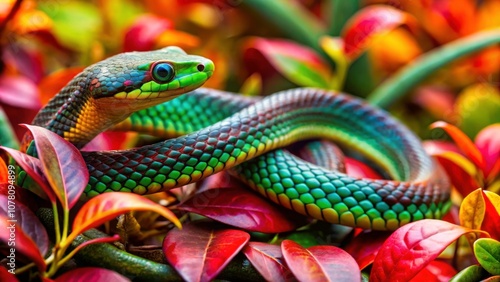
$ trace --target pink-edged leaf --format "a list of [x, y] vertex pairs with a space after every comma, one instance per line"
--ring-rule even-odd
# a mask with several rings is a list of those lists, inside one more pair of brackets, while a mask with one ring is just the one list
[[89, 180], [89, 174], [85, 163], [79, 150], [73, 145], [56, 134], [47, 129], [37, 126], [29, 125], [25, 125], [32, 134], [37, 150], [38, 157], [40, 159], [47, 179], [64, 209], [69, 209], [73, 207], [83, 192]]
[[40, 160], [19, 151], [6, 147], [0, 146], [0, 149], [6, 151], [27, 174], [40, 186], [52, 203], [54, 203], [57, 201], [55, 192], [51, 189], [50, 185], [45, 177], [43, 170], [42, 165]]
[[498, 224], [500, 221], [500, 197], [498, 194], [487, 191], [481, 190], [481, 194], [485, 204], [485, 208], [484, 219], [481, 225], [481, 229], [489, 233], [490, 236], [495, 239], [500, 240], [500, 224]]
[[416, 222], [410, 223], [398, 229], [387, 239], [378, 253], [373, 264], [370, 279], [370, 281], [384, 281], [393, 280], [406, 281], [411, 279], [415, 276], [432, 261], [449, 245], [461, 236], [468, 233], [477, 231], [440, 220], [425, 219]]
[[243, 250], [243, 252], [247, 258], [266, 281], [294, 281], [294, 276], [282, 260], [283, 257], [280, 246], [261, 242], [249, 242]]
[[437, 260], [431, 262], [410, 281], [415, 282], [421, 281], [432, 282], [446, 282], [451, 280], [458, 272], [449, 264], [445, 262]]
[[102, 268], [92, 267], [81, 267], [69, 271], [61, 275], [54, 280], [56, 282], [64, 282], [68, 281], [77, 282], [93, 281], [94, 282], [127, 282], [131, 280], [124, 276], [114, 271]]
[[357, 236], [346, 245], [344, 249], [347, 252], [354, 258], [359, 266], [360, 270], [364, 269], [374, 261], [376, 255], [384, 242], [389, 236], [391, 234], [390, 232], [376, 231], [371, 231], [369, 232], [364, 232]]
[[103, 132], [98, 135], [90, 142], [83, 147], [81, 151], [96, 151], [117, 150], [121, 150], [133, 147], [134, 143], [138, 138], [138, 134], [135, 132]]
[[[478, 149], [481, 153], [484, 158], [485, 162], [485, 177], [490, 179], [490, 174], [492, 179], [496, 178], [500, 172], [500, 122], [489, 126], [481, 130], [478, 134], [475, 139], [475, 144]], [[494, 171], [493, 168], [497, 168]]]
[[153, 15], [144, 15], [137, 18], [129, 29], [125, 32], [123, 47], [124, 45], [124, 51], [146, 51], [154, 49], [156, 39], [165, 31], [171, 29], [173, 26], [171, 22], [168, 19]]
[[383, 179], [382, 176], [370, 167], [362, 162], [355, 159], [349, 157], [345, 157], [345, 161], [346, 171], [348, 175], [355, 177], [362, 178], [379, 179]]
[[448, 123], [441, 121], [431, 123], [430, 127], [431, 129], [438, 128], [442, 129], [452, 138], [455, 143], [470, 160], [479, 168], [484, 171], [484, 160], [482, 154], [468, 136], [455, 126]]
[[[33, 262], [38, 268], [42, 273], [46, 269], [46, 265], [44, 260], [36, 244], [32, 240], [21, 228], [18, 224], [7, 217], [0, 215], [0, 228], [3, 232], [0, 232], [0, 242], [6, 246], [10, 246], [2, 250], [8, 253], [4, 254], [9, 261], [12, 256], [16, 259], [15, 260], [26, 258], [26, 262]], [[11, 234], [15, 234], [14, 236], [15, 240], [11, 240]]]
[[[0, 281], [9, 282], [19, 282], [19, 281], [14, 274], [15, 272], [15, 267], [13, 264], [13, 267], [9, 267], [9, 270], [4, 267], [0, 267]], [[13, 272], [10, 272], [11, 271]]]
[[254, 61], [258, 54], [262, 55], [276, 70], [286, 78], [296, 84], [302, 86], [310, 86], [315, 87], [328, 88], [330, 84], [331, 70], [327, 63], [316, 53], [308, 47], [296, 43], [292, 41], [277, 39], [254, 38], [247, 41], [245, 56], [248, 61]]
[[214, 229], [213, 224], [200, 224], [190, 223], [185, 225], [183, 230], [172, 229], [167, 235], [163, 243], [163, 250], [166, 256], [167, 261], [174, 267], [184, 280], [191, 281], [209, 281], [215, 278], [231, 260], [245, 245], [249, 241], [250, 235], [244, 231], [227, 229]]
[[15, 189], [14, 192], [8, 196], [4, 195], [0, 195], [0, 212], [1, 212], [16, 223], [16, 225], [22, 229], [26, 235], [30, 237], [36, 244], [41, 254], [43, 255], [47, 254], [49, 241], [47, 233], [45, 228], [34, 213], [27, 207], [21, 203], [15, 200]]
[[38, 210], [44, 203], [43, 201], [32, 192], [17, 185], [13, 185], [8, 183], [0, 183], [0, 195], [9, 196], [9, 193], [12, 194], [12, 191], [15, 191], [15, 200], [20, 203], [27, 207], [32, 211]]
[[121, 192], [109, 193], [101, 194], [91, 199], [84, 204], [78, 212], [73, 221], [73, 229], [71, 233], [68, 237], [68, 241], [72, 240], [79, 234], [91, 228], [96, 227], [126, 212], [135, 210], [144, 211], [151, 211], [159, 214], [169, 220], [179, 228], [181, 228], [181, 224], [175, 215], [168, 209], [148, 199], [136, 194]]
[[3, 103], [21, 108], [25, 108], [38, 110], [41, 106], [38, 89], [34, 82], [24, 77], [20, 76], [0, 76], [0, 102]]
[[348, 57], [354, 59], [362, 53], [368, 45], [373, 37], [394, 29], [404, 24], [413, 27], [413, 18], [408, 14], [400, 10], [384, 5], [371, 5], [361, 10], [357, 13], [346, 23], [342, 32], [342, 36], [344, 40], [344, 50]]
[[276, 233], [290, 231], [295, 229], [307, 223], [302, 217], [296, 214], [269, 202], [256, 194], [241, 188], [224, 188], [222, 189], [211, 189], [195, 195], [190, 199], [179, 206], [179, 209], [200, 214], [215, 220], [247, 230], [268, 233]]
[[281, 249], [285, 260], [290, 269], [299, 281], [361, 281], [361, 277], [358, 265], [354, 259], [348, 253], [341, 249], [333, 246], [316, 246], [308, 248], [304, 248], [298, 244], [291, 240], [284, 240], [281, 245]]

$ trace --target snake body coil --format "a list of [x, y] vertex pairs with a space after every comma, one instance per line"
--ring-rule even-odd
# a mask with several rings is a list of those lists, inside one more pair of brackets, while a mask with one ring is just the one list
[[[234, 168], [233, 173], [258, 192], [278, 204], [315, 218], [345, 225], [382, 230], [393, 230], [408, 222], [424, 218], [439, 218], [449, 205], [449, 184], [443, 172], [423, 150], [417, 137], [386, 113], [348, 95], [317, 89], [298, 89], [280, 92], [258, 101], [214, 90], [199, 89], [153, 108], [145, 109], [153, 104], [166, 101], [151, 98], [163, 87], [163, 91], [154, 98], [168, 95], [168, 88], [155, 80], [158, 86], [143, 86], [154, 80], [154, 72], [159, 60], [168, 62], [176, 72], [172, 79], [195, 72], [202, 79], [192, 78], [172, 92], [170, 99], [199, 87], [210, 75], [213, 67], [209, 61], [199, 57], [186, 55], [177, 49], [169, 49], [166, 60], [157, 58], [160, 51], [146, 53], [141, 60], [154, 60], [146, 65], [139, 64], [146, 72], [140, 80], [129, 82], [126, 89], [123, 85], [138, 68], [130, 66], [130, 62], [142, 56], [124, 54], [119, 61], [110, 59], [113, 64], [88, 69], [95, 74], [92, 85], [94, 90], [101, 86], [102, 67], [121, 68], [120, 76], [114, 78], [114, 90], [106, 89], [105, 98], [95, 97], [80, 100], [83, 105], [72, 105], [71, 95], [62, 93], [34, 121], [51, 129], [80, 146], [104, 129], [125, 119], [116, 128], [134, 130], [172, 137], [188, 134], [155, 144], [122, 151], [96, 152], [82, 152], [90, 173], [90, 181], [85, 192], [88, 197], [110, 191], [127, 191], [140, 194], [149, 194], [194, 182], [226, 169]], [[306, 162], [280, 149], [295, 142], [316, 138], [330, 139], [357, 151], [383, 168], [394, 180], [357, 179], [337, 171], [332, 171]], [[72, 82], [80, 96], [92, 96], [87, 77], [86, 84], [77, 79]], [[137, 89], [148, 89], [148, 96], [129, 95]], [[129, 112], [117, 114], [112, 105], [121, 105], [120, 109], [130, 108]], [[185, 67], [181, 68], [176, 65], [178, 55]], [[104, 115], [96, 110], [111, 112], [113, 118]], [[128, 117], [132, 112], [141, 109], [138, 113]], [[88, 122], [93, 114], [98, 117]], [[61, 121], [69, 121], [61, 127]], [[110, 103], [107, 107], [102, 98]], [[169, 70], [159, 69], [164, 74]]]

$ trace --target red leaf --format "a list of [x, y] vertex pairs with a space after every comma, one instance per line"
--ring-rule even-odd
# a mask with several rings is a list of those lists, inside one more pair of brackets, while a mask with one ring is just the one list
[[[0, 148], [7, 152], [16, 162], [43, 190], [52, 203], [56, 203], [56, 196], [54, 192], [51, 188], [47, 180], [43, 171], [42, 165], [40, 160], [19, 151], [9, 148], [0, 145]], [[43, 197], [45, 195], [38, 195]], [[33, 192], [38, 192], [37, 190]]]
[[344, 250], [350, 254], [356, 261], [359, 266], [360, 271], [375, 261], [374, 260], [376, 255], [384, 242], [389, 236], [391, 232], [373, 231], [368, 232], [364, 232], [357, 236], [345, 246]]
[[500, 238], [500, 224], [498, 224], [500, 221], [500, 215], [499, 213], [490, 199], [481, 188], [481, 194], [483, 199], [485, 203], [485, 208], [484, 219], [481, 225], [481, 229], [489, 233], [492, 238], [499, 240]]
[[132, 51], [145, 51], [152, 50], [155, 45], [156, 38], [164, 31], [172, 28], [172, 23], [168, 20], [164, 18], [153, 15], [143, 15], [135, 20], [133, 24], [125, 34], [123, 44], [125, 52]]
[[437, 260], [431, 262], [410, 281], [415, 282], [421, 281], [432, 282], [445, 282], [450, 281], [457, 272], [452, 266], [447, 263]]
[[[245, 47], [245, 61], [251, 61], [250, 67], [260, 68], [257, 70], [251, 70], [251, 72], [260, 72], [264, 78], [270, 76], [268, 68], [259, 69], [262, 67], [260, 64], [262, 56], [281, 74], [289, 80], [300, 86], [307, 86], [328, 88], [331, 77], [331, 70], [327, 63], [312, 49], [292, 41], [276, 39], [254, 38], [248, 40]], [[258, 60], [258, 64], [255, 63]]]
[[432, 261], [449, 245], [462, 235], [475, 231], [471, 229], [452, 224], [444, 221], [426, 219], [419, 221], [410, 223], [398, 229], [387, 239], [378, 253], [373, 264], [370, 279], [370, 281], [386, 281], [391, 280], [406, 281], [411, 279]]
[[460, 150], [454, 143], [446, 141], [434, 140], [427, 140], [429, 141], [424, 141], [423, 144], [425, 150], [428, 154], [433, 156], [441, 154], [445, 152], [454, 152], [459, 154], [463, 154]]
[[384, 179], [377, 172], [367, 165], [362, 162], [355, 159], [349, 157], [345, 157], [345, 162], [346, 170], [347, 174], [354, 177], [363, 178], [380, 179]]
[[13, 273], [9, 272], [9, 270], [12, 270], [14, 272], [15, 272], [15, 268], [10, 268], [10, 266], [8, 271], [5, 267], [0, 267], [0, 281], [9, 282], [19, 282], [19, 281]]
[[[12, 222], [9, 218], [0, 215], [0, 230], [3, 230], [0, 233], [0, 241], [4, 244], [9, 246], [11, 248], [5, 248], [8, 267], [15, 268], [15, 261], [22, 257], [26, 258], [28, 262], [29, 261], [35, 263], [38, 268], [41, 272], [45, 271], [46, 265], [44, 260], [36, 244], [32, 241], [30, 237], [25, 234], [21, 228], [16, 222]], [[12, 266], [8, 264], [11, 262], [12, 257], [14, 257], [14, 261]], [[15, 234], [15, 240], [11, 240], [11, 234]], [[12, 250], [16, 250], [13, 253]]]
[[29, 208], [17, 201], [15, 201], [16, 196], [14, 192], [8, 196], [4, 195], [0, 195], [0, 211], [10, 219], [14, 221], [17, 227], [21, 228], [25, 234], [31, 238], [36, 244], [41, 254], [45, 255], [48, 250], [48, 245], [49, 241], [47, 233], [44, 227], [37, 217]]
[[293, 281], [294, 277], [286, 265], [282, 262], [283, 255], [282, 255], [280, 246], [259, 242], [249, 242], [242, 251], [256, 269], [263, 277], [267, 281]]
[[80, 267], [67, 272], [61, 275], [54, 280], [56, 282], [64, 282], [68, 281], [75, 282], [84, 282], [88, 281], [99, 282], [121, 282], [132, 281], [124, 276], [114, 271], [102, 268], [92, 267]]
[[440, 128], [444, 130], [451, 137], [455, 143], [470, 160], [479, 168], [484, 171], [484, 160], [482, 155], [480, 151], [476, 148], [475, 144], [471, 141], [469, 137], [458, 128], [453, 125], [447, 123], [442, 121], [431, 123], [430, 128], [432, 129], [436, 128]]
[[190, 199], [179, 206], [179, 209], [200, 214], [215, 220], [247, 230], [268, 233], [276, 233], [290, 231], [307, 223], [302, 217], [290, 211], [273, 204], [254, 193], [240, 188], [224, 188], [222, 189], [211, 189], [195, 195]]
[[41, 106], [38, 89], [35, 83], [28, 79], [24, 77], [20, 76], [0, 76], [0, 102], [13, 106], [21, 108], [25, 108], [38, 110]]
[[357, 263], [348, 253], [339, 248], [332, 246], [315, 246], [306, 249], [293, 241], [289, 240], [284, 240], [281, 245], [282, 252], [286, 262], [292, 272], [299, 281], [361, 281], [361, 277]]
[[[485, 178], [489, 178], [490, 174], [492, 179], [500, 174], [500, 122], [489, 126], [481, 130], [478, 134], [475, 139], [475, 144], [478, 149], [481, 153], [484, 158], [485, 162]], [[495, 166], [498, 170], [494, 171], [493, 169]]]
[[444, 169], [449, 177], [452, 184], [460, 194], [464, 197], [481, 186], [481, 185], [477, 183], [475, 179], [459, 166], [450, 160], [436, 155], [435, 159], [436, 158]]
[[44, 105], [60, 91], [67, 83], [84, 69], [83, 67], [73, 67], [57, 71], [43, 78], [38, 85], [38, 88], [40, 92], [40, 96], [41, 102]]
[[356, 58], [367, 46], [373, 37], [382, 33], [387, 32], [403, 24], [408, 24], [411, 28], [414, 20], [409, 15], [402, 11], [389, 6], [377, 5], [372, 5], [361, 10], [352, 17], [350, 19], [343, 28], [344, 49], [345, 53], [352, 59]]
[[37, 149], [37, 153], [48, 181], [62, 205], [64, 209], [69, 209], [73, 207], [83, 192], [89, 180], [89, 174], [84, 161], [79, 150], [70, 143], [55, 133], [39, 126], [25, 125], [31, 132]]
[[163, 243], [163, 250], [166, 256], [167, 261], [174, 267], [184, 280], [191, 281], [209, 281], [215, 278], [239, 251], [243, 248], [250, 238], [249, 234], [243, 231], [226, 229], [227, 230], [213, 229], [213, 224], [198, 224], [190, 223], [185, 225], [183, 230], [172, 229], [167, 235]]
[[134, 132], [110, 132], [106, 131], [108, 132], [103, 132], [99, 134], [90, 142], [84, 146], [81, 150], [84, 151], [98, 151], [117, 150], [121, 150], [133, 147], [133, 142], [137, 140], [138, 133]]
[[132, 210], [149, 211], [156, 212], [172, 222], [180, 229], [181, 225], [176, 216], [168, 209], [148, 199], [136, 194], [121, 192], [114, 192], [112, 193], [105, 193], [92, 198], [83, 205], [73, 220], [73, 229], [67, 241], [71, 242], [77, 235], [91, 228], [96, 227], [110, 220], [119, 215]]

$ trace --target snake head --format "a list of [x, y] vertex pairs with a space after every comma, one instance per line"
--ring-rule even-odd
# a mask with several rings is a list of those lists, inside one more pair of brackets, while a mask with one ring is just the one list
[[44, 126], [80, 147], [89, 141], [100, 132], [125, 119], [134, 112], [169, 100], [202, 86], [213, 74], [214, 66], [213, 62], [203, 57], [186, 54], [183, 50], [177, 47], [169, 47], [154, 51], [121, 53], [90, 66], [78, 75], [59, 92], [36, 117], [33, 123]]
[[171, 99], [202, 86], [213, 73], [214, 69], [213, 62], [203, 57], [187, 54], [181, 49], [177, 47], [167, 47], [159, 50], [144, 52], [132, 52], [116, 55], [89, 68], [91, 73], [88, 78], [90, 82], [88, 87], [94, 100], [100, 104], [105, 102], [110, 110], [109, 104], [114, 105], [117, 109], [133, 112]]

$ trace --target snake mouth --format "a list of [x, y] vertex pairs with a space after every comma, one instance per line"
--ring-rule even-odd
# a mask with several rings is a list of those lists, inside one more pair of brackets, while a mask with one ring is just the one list
[[193, 90], [203, 85], [212, 75], [214, 71], [214, 64], [209, 60], [205, 61], [194, 66], [194, 70], [183, 75], [179, 75], [171, 81], [167, 83], [159, 83], [153, 80], [147, 82], [141, 85], [141, 87], [129, 92], [120, 92], [112, 96], [117, 99], [131, 100], [172, 99], [182, 94]]

